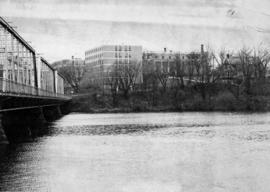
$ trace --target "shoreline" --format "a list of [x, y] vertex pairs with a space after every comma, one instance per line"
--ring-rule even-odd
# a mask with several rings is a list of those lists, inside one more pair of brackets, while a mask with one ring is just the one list
[[226, 112], [259, 113], [270, 112], [270, 95], [262, 95], [248, 96], [242, 95], [237, 98], [231, 93], [227, 91], [221, 91], [215, 95], [203, 99], [201, 95], [186, 91], [184, 95], [175, 96], [172, 92], [160, 94], [159, 91], [155, 97], [144, 93], [136, 92], [132, 93], [127, 99], [119, 93], [114, 99], [112, 95], [108, 94], [96, 96], [95, 91], [93, 94], [85, 95], [78, 97], [74, 97], [70, 108], [72, 112], [95, 113], [126, 113], [149, 112]]
[[157, 113], [161, 112], [176, 113], [195, 112], [215, 112], [232, 113], [266, 113], [270, 112], [270, 110], [264, 111], [266, 110], [186, 110], [168, 109], [160, 109], [144, 110], [140, 110], [124, 109], [114, 108], [110, 109], [106, 108], [92, 109], [91, 108], [88, 110], [71, 110], [71, 113], [76, 113], [95, 114], [100, 114], [105, 113], [103, 114], [110, 113]]

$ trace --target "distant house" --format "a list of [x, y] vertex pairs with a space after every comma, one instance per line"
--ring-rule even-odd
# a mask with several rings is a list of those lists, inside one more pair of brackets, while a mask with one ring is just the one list
[[244, 76], [248, 76], [252, 79], [256, 79], [265, 78], [263, 77], [269, 78], [270, 76], [270, 70], [268, 66], [265, 67], [262, 60], [258, 57], [257, 56], [247, 55], [242, 57], [239, 55], [233, 55], [227, 54], [223, 66], [219, 66], [223, 69], [219, 70], [222, 71], [222, 75], [224, 79], [234, 79], [243, 80]]

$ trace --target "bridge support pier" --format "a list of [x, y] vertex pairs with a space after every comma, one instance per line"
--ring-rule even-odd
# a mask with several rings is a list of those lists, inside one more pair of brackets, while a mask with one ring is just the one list
[[65, 103], [61, 105], [60, 104], [60, 109], [62, 113], [62, 114], [66, 115], [66, 114], [70, 113], [71, 106], [71, 102], [67, 102]]
[[[5, 134], [2, 124], [0, 124], [0, 144], [7, 144], [8, 142], [8, 141]], [[1, 118], [2, 116], [3, 115], [0, 116]]]
[[42, 108], [38, 108], [36, 109], [32, 109], [29, 114], [28, 117], [28, 119], [32, 137], [34, 137], [35, 138], [38, 134], [39, 132], [44, 126], [47, 122], [44, 116]]
[[62, 115], [62, 113], [59, 105], [55, 106], [53, 106], [45, 107], [43, 108], [43, 112], [46, 120], [50, 122], [51, 121], [53, 121], [61, 117]]
[[15, 111], [4, 113], [2, 116], [2, 125], [6, 136], [8, 140], [12, 143], [14, 143], [18, 142], [25, 141], [35, 138], [38, 134], [39, 130], [42, 128], [45, 123], [46, 122], [41, 108], [35, 108], [37, 109], [25, 110]]

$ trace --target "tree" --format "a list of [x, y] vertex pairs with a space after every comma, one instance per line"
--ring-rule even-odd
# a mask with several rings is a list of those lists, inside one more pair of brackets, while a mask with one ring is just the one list
[[137, 82], [138, 81], [140, 81], [141, 72], [142, 67], [140, 62], [136, 61], [130, 61], [129, 63], [119, 64], [114, 64], [114, 70], [118, 71], [115, 73], [117, 76], [117, 80], [119, 83], [119, 89], [122, 91], [125, 98], [128, 99], [130, 91], [134, 89]]
[[238, 78], [237, 79], [238, 69], [233, 62], [232, 64], [232, 58], [231, 58], [233, 54], [234, 53], [224, 49], [220, 51], [217, 57], [214, 55], [213, 55], [215, 60], [217, 64], [215, 71], [216, 71], [216, 77], [214, 81], [214, 82], [218, 81], [221, 83], [225, 83], [227, 90], [231, 92], [235, 97], [235, 98], [239, 98], [240, 84], [240, 82]]
[[154, 75], [156, 78], [160, 83], [163, 89], [163, 93], [166, 92], [167, 88], [167, 84], [169, 75], [168, 72], [165, 72], [160, 70], [156, 70], [155, 72], [154, 70]]
[[58, 69], [59, 73], [60, 73], [65, 77], [66, 81], [70, 84], [73, 89], [75, 93], [78, 93], [80, 88], [80, 83], [85, 73], [85, 68], [83, 67], [71, 65], [72, 66], [65, 66]]
[[255, 71], [253, 72], [255, 73], [254, 76], [258, 82], [264, 83], [265, 82], [267, 73], [268, 67], [270, 60], [270, 54], [268, 50], [260, 48], [258, 51], [254, 50], [253, 58], [254, 68]]
[[218, 54], [218, 56], [217, 57], [214, 53], [213, 56], [213, 57], [217, 64], [216, 69], [216, 79], [214, 81], [220, 80], [224, 81], [225, 79], [227, 83], [230, 83], [232, 79], [233, 71], [232, 65], [229, 60], [232, 53], [229, 53], [227, 50], [223, 49]]
[[105, 76], [105, 84], [110, 86], [110, 90], [113, 102], [113, 105], [116, 106], [118, 105], [117, 93], [119, 88], [119, 84], [120, 82], [118, 69], [117, 64], [113, 64], [108, 70], [106, 75]]
[[179, 54], [175, 54], [174, 60], [171, 66], [170, 71], [170, 77], [172, 78], [171, 95], [172, 104], [177, 108], [180, 109], [182, 106], [182, 104], [185, 99], [185, 91], [184, 91], [186, 87], [185, 85], [184, 78], [188, 76], [188, 68], [187, 61], [183, 59], [181, 59], [181, 55]]
[[251, 55], [252, 54], [252, 50], [247, 48], [242, 48], [239, 52], [238, 54], [240, 63], [240, 71], [239, 75], [242, 76], [244, 88], [245, 93], [248, 95], [252, 94], [251, 93], [251, 81], [253, 76], [254, 78], [254, 68], [255, 70], [253, 63], [253, 59]]
[[209, 50], [205, 52], [202, 49], [202, 52], [200, 53], [191, 52], [188, 56], [188, 61], [190, 66], [189, 67], [188, 71], [189, 77], [189, 81], [193, 80], [194, 83], [196, 88], [197, 88], [201, 95], [204, 101], [205, 100], [207, 95], [208, 93], [209, 95], [210, 91], [209, 89], [213, 82], [216, 81], [217, 74], [215, 70], [214, 71], [213, 58], [214, 60], [213, 52]]
[[177, 83], [177, 86], [178, 88], [180, 84], [180, 87], [184, 88], [185, 84], [184, 83], [184, 78], [188, 73], [189, 69], [188, 71], [188, 66], [186, 62], [182, 60], [181, 61], [180, 54], [176, 54], [174, 62], [175, 66], [175, 71], [171, 73], [173, 73], [174, 74], [170, 74], [173, 76]]
[[266, 83], [266, 79], [268, 67], [270, 60], [270, 54], [268, 50], [264, 49], [260, 49], [256, 50], [254, 49], [243, 48], [238, 52], [240, 67], [240, 75], [242, 75], [243, 83], [244, 90], [247, 95], [252, 95], [252, 89], [255, 88], [251, 85], [254, 84], [261, 85], [265, 83]]

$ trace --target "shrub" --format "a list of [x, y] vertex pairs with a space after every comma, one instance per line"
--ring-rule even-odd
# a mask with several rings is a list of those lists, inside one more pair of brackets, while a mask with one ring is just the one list
[[227, 91], [223, 91], [225, 92], [220, 92], [217, 96], [214, 101], [214, 108], [215, 110], [228, 111], [232, 111], [236, 110], [237, 101], [233, 94]]
[[268, 97], [260, 96], [254, 96], [247, 98], [246, 107], [247, 110], [254, 111], [265, 111], [269, 110], [269, 99]]

